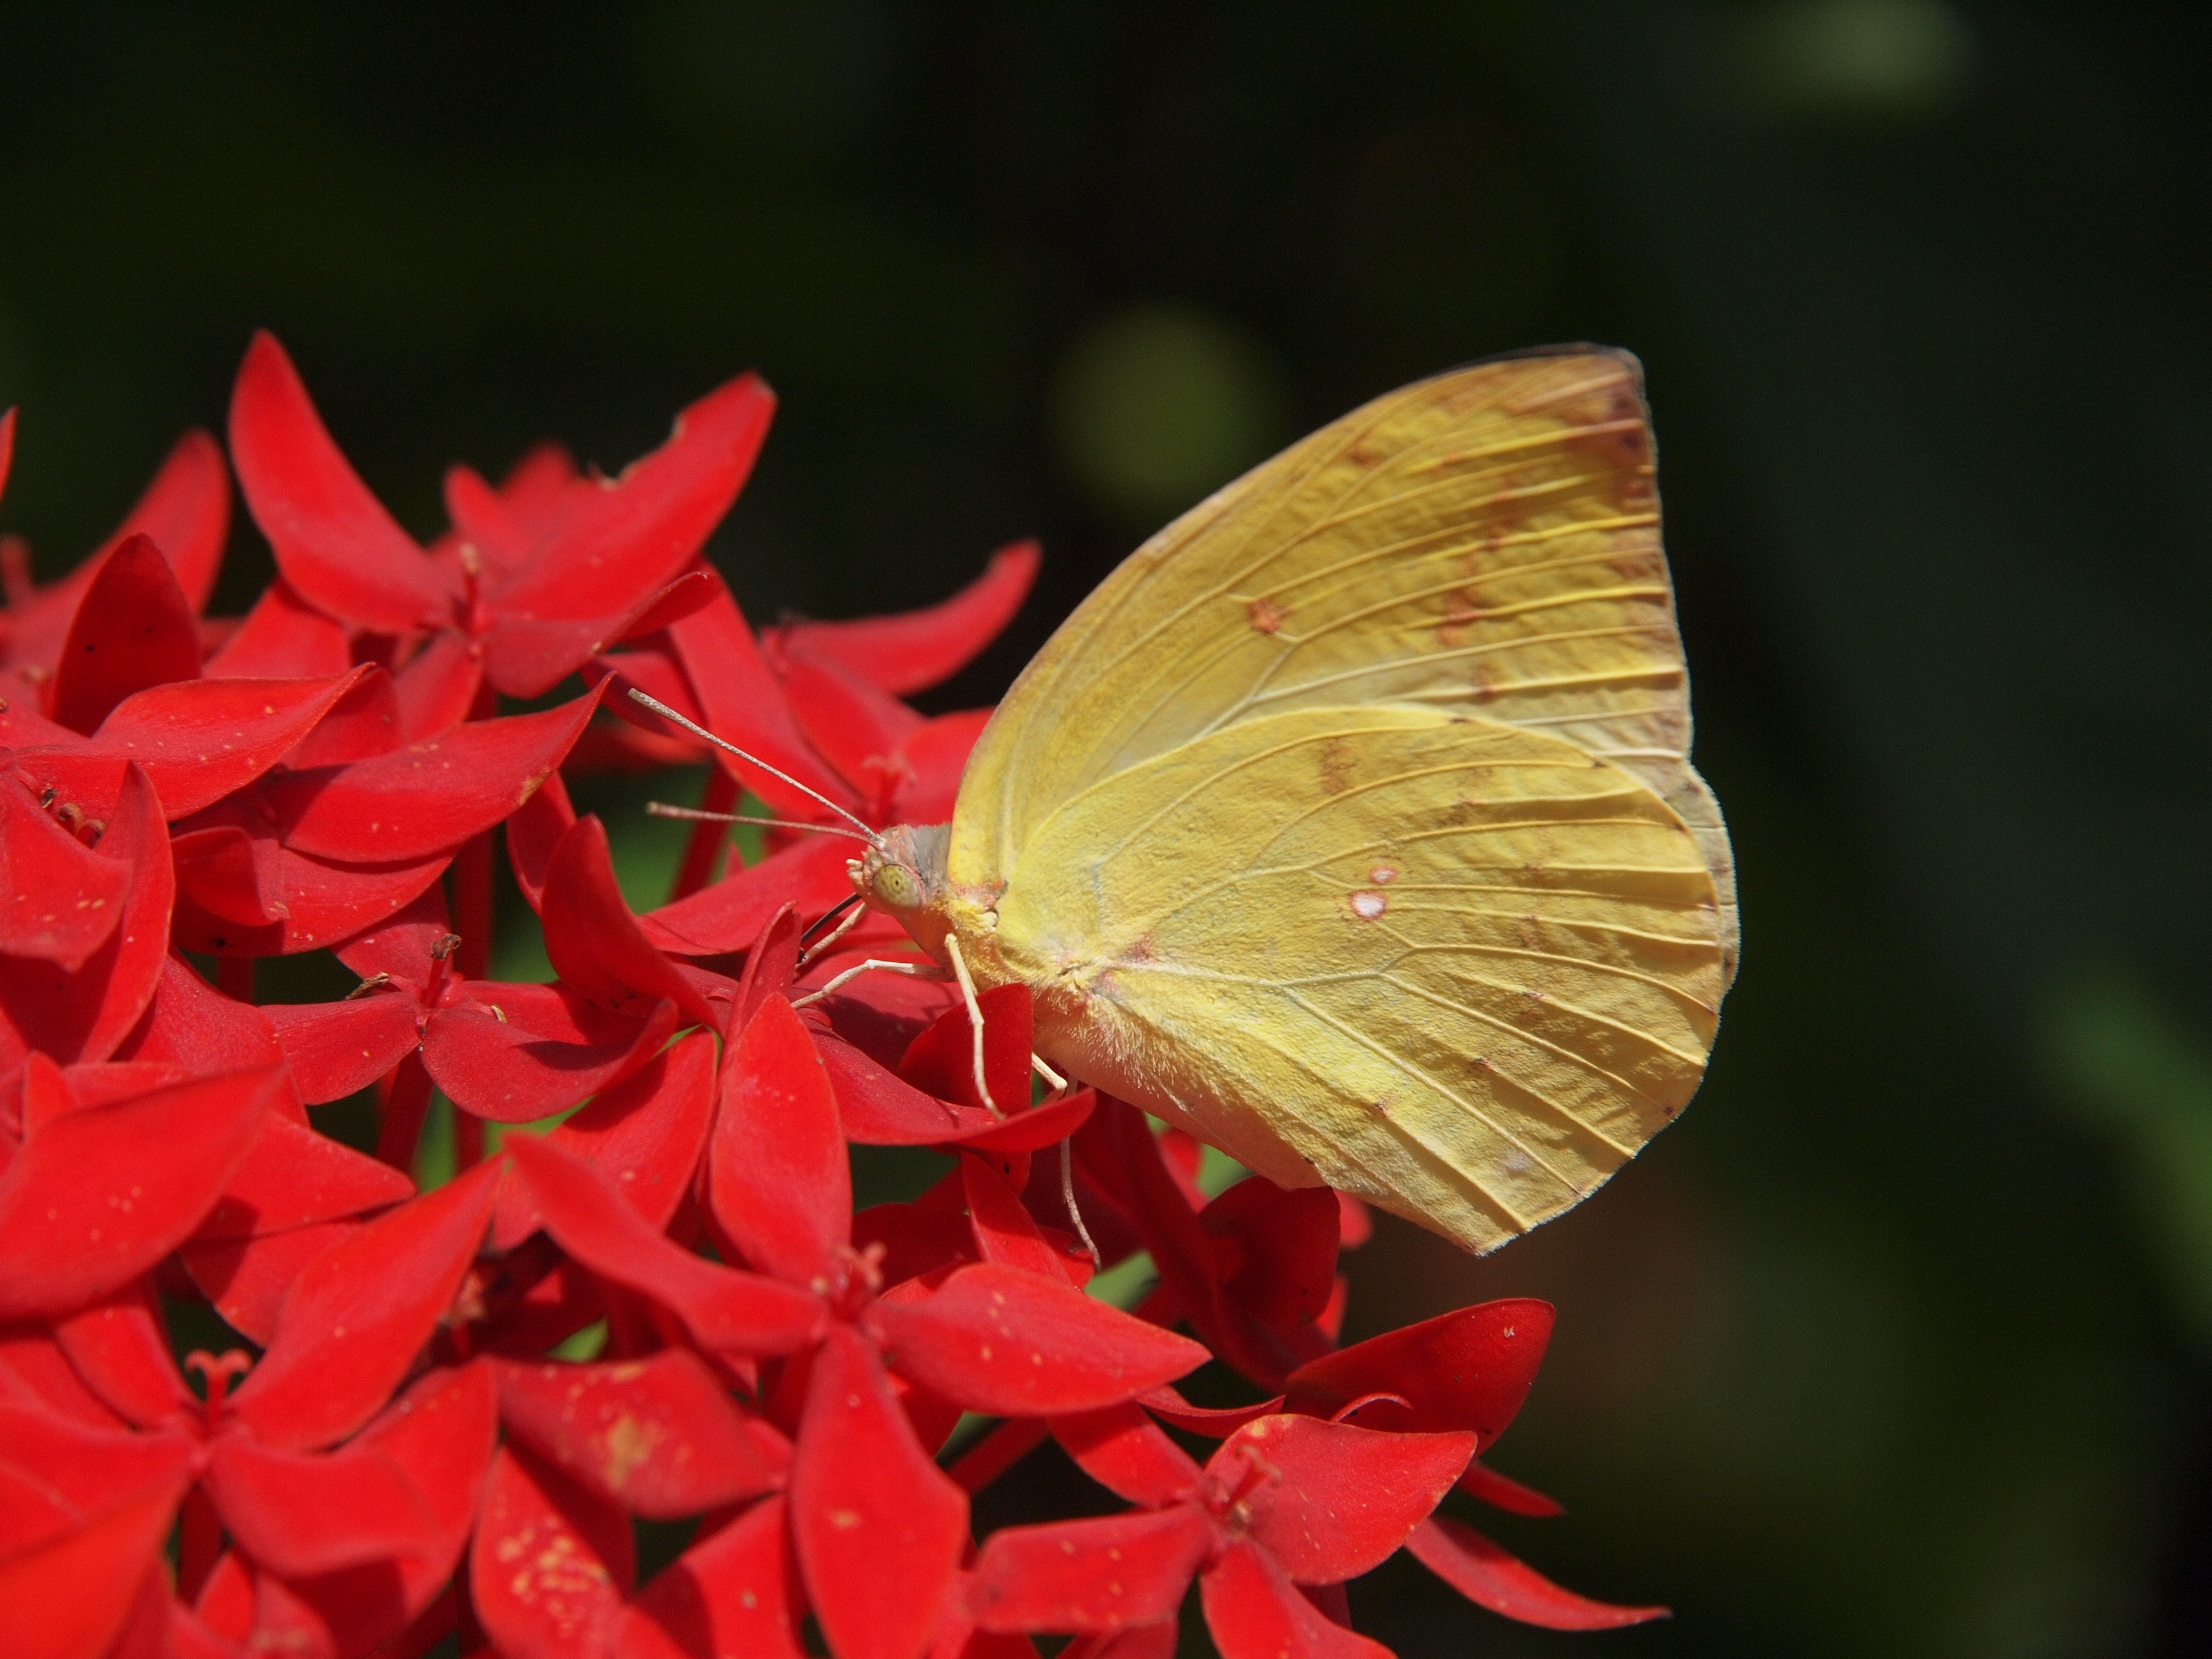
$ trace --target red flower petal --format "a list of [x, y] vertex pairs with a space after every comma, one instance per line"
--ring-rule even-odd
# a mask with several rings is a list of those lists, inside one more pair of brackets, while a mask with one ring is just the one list
[[851, 669], [794, 653], [781, 666], [785, 691], [796, 720], [813, 747], [868, 799], [875, 811], [885, 809], [903, 776], [899, 754], [906, 739], [923, 724], [922, 716]]
[[524, 1003], [509, 1011], [498, 987], [479, 981], [485, 996], [483, 1006], [441, 1009], [431, 1016], [422, 1037], [422, 1060], [431, 1076], [459, 1107], [474, 1115], [507, 1123], [539, 1120], [615, 1085], [653, 1058], [676, 1028], [676, 1012], [666, 1000], [651, 1005], [641, 1019], [611, 1014], [586, 1004], [599, 1024], [617, 1028], [605, 1042], [574, 1042], [540, 1034], [525, 1023], [533, 1011]]
[[121, 1428], [126, 1422], [88, 1389], [46, 1327], [20, 1325], [0, 1325], [0, 1401], [39, 1407], [80, 1425], [105, 1430]]
[[130, 872], [120, 920], [107, 939], [73, 975], [33, 959], [0, 957], [0, 1068], [34, 1046], [64, 1060], [102, 1060], [124, 1040], [150, 1004], [162, 973], [174, 880], [159, 805], [143, 773], [134, 766], [126, 771], [100, 849]]
[[74, 1369], [111, 1408], [140, 1428], [153, 1427], [197, 1407], [170, 1353], [167, 1337], [146, 1281], [141, 1279], [54, 1324], [55, 1340]]
[[628, 1521], [619, 1510], [526, 1451], [509, 1446], [496, 1455], [471, 1555], [469, 1590], [477, 1617], [504, 1659], [572, 1659], [604, 1651], [635, 1578], [635, 1548]]
[[[260, 929], [220, 919], [200, 908], [186, 894], [179, 896], [172, 929], [175, 947], [239, 957], [294, 954], [337, 943], [387, 918], [422, 895], [453, 860], [450, 848], [416, 860], [386, 866], [350, 865], [299, 855], [278, 846], [275, 854], [286, 916]], [[250, 835], [258, 826], [236, 803], [225, 802], [198, 822], [231, 812]]]
[[1383, 1434], [1308, 1418], [1278, 1414], [1258, 1419], [1227, 1439], [1208, 1462], [1208, 1471], [1222, 1486], [1237, 1490], [1255, 1470], [1262, 1476], [1243, 1493], [1251, 1540], [1267, 1548], [1294, 1582], [1317, 1584], [1339, 1583], [1364, 1574], [1388, 1558], [1448, 1492], [1474, 1454], [1472, 1434]]
[[859, 845], [838, 836], [822, 835], [807, 837], [691, 895], [663, 906], [640, 919], [645, 936], [658, 950], [698, 957], [746, 949], [778, 910], [790, 903], [806, 914], [819, 913], [853, 892], [846, 866]]
[[[705, 1030], [694, 1030], [629, 1077], [598, 1095], [580, 1110], [549, 1133], [548, 1139], [597, 1165], [611, 1178], [625, 1201], [656, 1231], [665, 1230], [690, 1188], [714, 1109], [715, 1039]], [[493, 1224], [492, 1247], [495, 1251], [512, 1249], [538, 1228], [538, 1219], [526, 1182], [503, 1183]]]
[[1194, 1407], [1171, 1387], [1164, 1385], [1141, 1396], [1140, 1403], [1156, 1417], [1185, 1431], [1221, 1440], [1256, 1419], [1275, 1413], [1284, 1406], [1282, 1397], [1243, 1407], [1220, 1408]]
[[362, 676], [303, 741], [285, 758], [285, 765], [295, 770], [350, 764], [388, 754], [406, 741], [395, 679], [379, 665], [368, 665], [369, 672]]
[[295, 852], [360, 863], [391, 863], [451, 848], [503, 820], [553, 771], [586, 724], [599, 698], [595, 691], [550, 710], [464, 724], [386, 755], [347, 766], [309, 769], [286, 774], [264, 786], [260, 798], [276, 816], [285, 845]]
[[1393, 1431], [1468, 1429], [1478, 1434], [1478, 1453], [1495, 1441], [1519, 1410], [1541, 1363], [1556, 1315], [1550, 1304], [1531, 1298], [1507, 1298], [1463, 1309], [1369, 1340], [1302, 1365], [1285, 1384], [1292, 1410], [1328, 1417], [1364, 1395], [1386, 1392], [1403, 1397], [1408, 1407], [1382, 1400], [1362, 1408], [1359, 1420], [1364, 1427]]
[[691, 1548], [643, 1589], [623, 1617], [613, 1648], [617, 1659], [718, 1659], [741, 1655], [747, 1659], [803, 1659], [798, 1625], [805, 1604], [788, 1537], [785, 1500], [771, 1496]]
[[268, 1444], [292, 1449], [322, 1446], [353, 1431], [381, 1407], [448, 1308], [484, 1234], [500, 1164], [493, 1162], [378, 1218], [315, 1259], [289, 1288], [267, 1352], [233, 1399], [239, 1417]]
[[980, 1155], [969, 1155], [959, 1159], [962, 1181], [975, 1239], [982, 1260], [1065, 1282], [1075, 1278], [1066, 1255], [1048, 1243], [1036, 1223], [1000, 1175]]
[[1054, 1417], [1050, 1426], [1054, 1437], [1084, 1472], [1118, 1497], [1148, 1508], [1161, 1508], [1185, 1501], [1199, 1486], [1202, 1473], [1199, 1466], [1138, 1407], [1125, 1403], [1093, 1412]]
[[259, 1009], [232, 1001], [211, 988], [186, 963], [172, 955], [163, 960], [155, 996], [145, 1015], [114, 1053], [118, 1060], [187, 1061], [201, 1071], [240, 1071], [275, 1063], [283, 1054], [269, 1021]]
[[122, 1502], [65, 1536], [0, 1562], [0, 1605], [8, 1607], [14, 1659], [95, 1659], [107, 1650], [138, 1610], [138, 1595], [162, 1546], [183, 1482], [181, 1474], [173, 1486]]
[[633, 1515], [659, 1519], [680, 1518], [757, 1496], [777, 1483], [754, 1449], [743, 1415], [702, 1362], [684, 1349], [668, 1349], [642, 1359], [598, 1364], [496, 1364], [501, 1415], [509, 1434], [599, 1495]]
[[712, 1142], [708, 1195], [722, 1231], [753, 1267], [798, 1285], [828, 1285], [850, 1235], [852, 1213], [849, 1162], [831, 1085], [805, 1026], [785, 999], [770, 997], [727, 1051], [721, 1070], [722, 1103]]
[[764, 1002], [772, 998], [788, 999], [796, 977], [803, 930], [796, 906], [787, 903], [768, 920], [747, 951], [735, 998], [726, 1020], [729, 1032], [742, 1032]]
[[386, 993], [330, 1004], [266, 1005], [262, 1012], [275, 1029], [305, 1102], [312, 1106], [341, 1099], [371, 1084], [418, 1045], [418, 1006], [413, 997]]
[[1180, 1504], [1165, 1510], [1001, 1529], [988, 1539], [973, 1571], [967, 1599], [978, 1624], [988, 1630], [1108, 1633], [1132, 1626], [1156, 1624], [1174, 1618], [1192, 1577], [1213, 1547], [1213, 1528], [1202, 1511]]
[[279, 845], [270, 839], [253, 836], [234, 824], [216, 824], [176, 835], [171, 843], [178, 889], [188, 901], [216, 919], [252, 929], [280, 923], [289, 917], [283, 890], [284, 873]]
[[287, 1577], [306, 1577], [429, 1549], [436, 1543], [434, 1523], [422, 1498], [395, 1462], [373, 1446], [314, 1455], [276, 1450], [239, 1434], [217, 1438], [200, 1480], [236, 1545], [258, 1565]]
[[32, 1134], [0, 1179], [0, 1319], [66, 1313], [137, 1277], [170, 1252], [200, 1223], [243, 1158], [282, 1080], [281, 1072], [267, 1071], [197, 1079], [108, 1104], [88, 1107], [50, 1121]]
[[738, 495], [765, 438], [775, 403], [773, 392], [755, 375], [745, 374], [719, 387], [680, 411], [667, 442], [631, 464], [612, 483], [574, 483], [564, 488], [535, 553], [511, 578], [495, 585], [488, 597], [504, 613], [570, 618], [620, 616], [674, 579], [695, 556]]
[[510, 862], [519, 888], [533, 911], [542, 911], [544, 879], [553, 852], [577, 819], [561, 774], [556, 771], [507, 820], [505, 830]]
[[791, 1515], [799, 1556], [824, 1637], [838, 1659], [918, 1659], [936, 1626], [967, 1537], [967, 1498], [923, 1452], [872, 1349], [850, 1327], [830, 1328], [813, 1360], [790, 1483]]
[[889, 692], [903, 695], [927, 689], [950, 677], [988, 645], [1015, 616], [1035, 577], [1041, 556], [1036, 543], [1026, 540], [1003, 547], [993, 555], [982, 575], [950, 599], [921, 611], [842, 622], [799, 623], [775, 630], [772, 637], [781, 648], [840, 664]]
[[82, 805], [89, 816], [110, 817], [129, 761], [142, 764], [161, 800], [164, 816], [173, 821], [198, 812], [264, 773], [302, 739], [367, 669], [356, 669], [328, 679], [206, 680], [158, 686], [137, 693], [117, 706], [89, 739], [66, 750], [22, 750], [19, 757], [26, 770]]
[[1194, 1369], [1210, 1356], [1198, 1345], [1036, 1274], [987, 1263], [961, 1268], [928, 1300], [908, 1306], [878, 1302], [866, 1317], [883, 1345], [886, 1360], [903, 1375], [967, 1408], [1000, 1416], [1030, 1416], [1083, 1411], [1127, 1400]]
[[958, 784], [968, 758], [990, 718], [990, 709], [957, 712], [928, 721], [908, 736], [898, 754], [906, 776], [892, 799], [889, 816], [894, 823], [936, 823], [949, 821], [955, 809]]
[[415, 1195], [413, 1182], [396, 1170], [273, 1112], [266, 1116], [245, 1159], [231, 1176], [220, 1200], [195, 1232], [198, 1238], [244, 1237], [351, 1216], [402, 1202]]
[[[293, 1581], [283, 1586], [289, 1596], [288, 1638], [298, 1630], [308, 1650], [363, 1655], [406, 1628], [445, 1590], [476, 1519], [479, 1495], [494, 1452], [497, 1425], [495, 1394], [488, 1366], [479, 1362], [457, 1369], [434, 1370], [414, 1384], [348, 1446], [378, 1452], [398, 1469], [422, 1498], [431, 1528], [417, 1553], [392, 1560]], [[270, 1610], [264, 1580], [264, 1612]]]
[[929, 1146], [952, 1139], [967, 1130], [992, 1127], [996, 1122], [979, 1108], [958, 1108], [916, 1089], [838, 1036], [817, 1030], [811, 1034], [837, 1097], [843, 1132], [849, 1140], [861, 1145]]
[[686, 977], [649, 943], [616, 884], [605, 830], [594, 815], [579, 819], [556, 848], [547, 870], [543, 913], [546, 948], [553, 965], [567, 985], [605, 1007], [641, 1014], [658, 999], [673, 1002], [686, 1024], [720, 1024], [714, 1012]]
[[422, 742], [466, 720], [477, 700], [483, 669], [469, 641], [460, 635], [448, 632], [438, 635], [398, 672], [394, 684], [403, 739], [410, 744]]
[[1542, 1518], [1564, 1514], [1564, 1507], [1557, 1500], [1478, 1462], [1471, 1462], [1457, 1484], [1457, 1489], [1483, 1503], [1510, 1512]]
[[30, 790], [16, 778], [0, 778], [0, 953], [50, 962], [74, 974], [112, 933], [123, 914], [123, 899], [132, 873], [129, 864], [93, 851], [37, 805]]
[[[984, 1073], [994, 1102], [1002, 1113], [1012, 1115], [1025, 1108], [1030, 1099], [1030, 1057], [1033, 1045], [1033, 1011], [1028, 987], [1016, 983], [983, 991], [977, 1000], [984, 1021]], [[971, 1107], [982, 1107], [974, 1078], [972, 1022], [965, 1006], [955, 1006], [913, 1042], [898, 1067], [902, 1079], [938, 1098]]]
[[[736, 602], [724, 591], [705, 608], [671, 625], [668, 635], [696, 695], [708, 729], [848, 808], [860, 804], [850, 788], [816, 757], [800, 732]], [[811, 817], [821, 811], [817, 803], [776, 778], [718, 754], [716, 758], [779, 812]], [[632, 706], [623, 713], [651, 730], [668, 730], [664, 722]]]
[[213, 588], [227, 538], [229, 518], [229, 475], [221, 450], [209, 433], [195, 428], [182, 434], [112, 538], [112, 545], [137, 532], [149, 536], [167, 560], [193, 613], [204, 609]]
[[1447, 1517], [1437, 1517], [1419, 1527], [1407, 1541], [1409, 1551], [1449, 1585], [1478, 1605], [1522, 1623], [1560, 1630], [1590, 1630], [1622, 1627], [1668, 1616], [1669, 1609], [1659, 1606], [1630, 1607], [1607, 1604], [1584, 1598], [1549, 1581], [1470, 1527]]
[[1203, 1230], [1213, 1239], [1233, 1241], [1235, 1265], [1223, 1273], [1223, 1289], [1228, 1297], [1273, 1334], [1292, 1334], [1320, 1318], [1333, 1292], [1338, 1249], [1336, 1194], [1320, 1186], [1285, 1191], [1263, 1177], [1253, 1176], [1228, 1188], [1209, 1204], [1200, 1216]]
[[143, 534], [128, 538], [100, 565], [76, 612], [56, 667], [49, 712], [53, 720], [76, 732], [90, 732], [125, 697], [150, 687], [199, 678], [201, 654], [198, 627], [191, 606], [160, 550]]
[[534, 1137], [520, 1136], [507, 1143], [517, 1170], [529, 1183], [535, 1206], [554, 1240], [594, 1274], [659, 1302], [674, 1312], [702, 1346], [726, 1354], [763, 1356], [792, 1352], [814, 1338], [823, 1315], [816, 1297], [768, 1279], [712, 1264], [675, 1245], [622, 1200], [607, 1176], [572, 1152]]
[[203, 668], [208, 678], [325, 677], [343, 673], [352, 665], [346, 628], [307, 604], [281, 576], [273, 581]]
[[1181, 1641], [1178, 1623], [1171, 1620], [1153, 1625], [1131, 1627], [1111, 1634], [1079, 1638], [1061, 1650], [1060, 1659], [1175, 1659]]
[[283, 1302], [295, 1281], [313, 1261], [362, 1229], [365, 1223], [342, 1219], [240, 1239], [191, 1240], [183, 1246], [179, 1256], [189, 1275], [228, 1326], [264, 1347], [273, 1340]]
[[483, 666], [485, 678], [499, 690], [519, 698], [540, 696], [611, 644], [660, 630], [710, 602], [716, 586], [703, 573], [693, 572], [635, 600], [626, 611], [573, 618], [529, 617], [515, 612], [502, 600], [483, 642]]
[[366, 487], [331, 439], [287, 355], [272, 336], [258, 333], [240, 370], [230, 410], [230, 452], [251, 511], [269, 541], [284, 577], [310, 603], [343, 620], [384, 632], [405, 634], [443, 618], [453, 596], [441, 575]]
[[1250, 1542], [1233, 1543], [1200, 1579], [1201, 1599], [1208, 1629], [1223, 1659], [1391, 1659], [1389, 1649], [1330, 1621], [1294, 1588], [1267, 1552]]
[[860, 1210], [853, 1217], [852, 1242], [854, 1249], [865, 1250], [872, 1244], [884, 1247], [878, 1266], [884, 1286], [890, 1287], [918, 1276], [977, 1260], [974, 1234], [966, 1218], [955, 1212], [890, 1202]]

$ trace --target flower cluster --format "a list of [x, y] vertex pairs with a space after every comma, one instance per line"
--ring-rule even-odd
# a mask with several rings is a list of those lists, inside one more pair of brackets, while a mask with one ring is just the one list
[[[1478, 1462], [1529, 1389], [1551, 1327], [1545, 1304], [1496, 1301], [1344, 1347], [1339, 1252], [1365, 1237], [1357, 1204], [1249, 1177], [1207, 1198], [1194, 1144], [1090, 1089], [1032, 1091], [1027, 992], [986, 993], [981, 1093], [968, 1008], [938, 986], [878, 974], [815, 994], [843, 966], [901, 946], [884, 921], [811, 938], [848, 887], [844, 840], [779, 830], [749, 868], [702, 822], [666, 904], [637, 915], [618, 890], [602, 823], [572, 810], [562, 769], [658, 768], [705, 751], [611, 688], [640, 688], [775, 769], [714, 757], [707, 807], [755, 794], [787, 817], [823, 817], [813, 792], [872, 824], [943, 820], [981, 715], [924, 718], [899, 699], [948, 677], [1003, 627], [1028, 588], [1036, 549], [1006, 549], [965, 592], [925, 612], [753, 632], [700, 550], [740, 489], [769, 426], [771, 394], [740, 378], [684, 410], [667, 443], [611, 478], [542, 448], [495, 486], [463, 466], [446, 480], [452, 529], [426, 549], [394, 522], [334, 446], [282, 348], [264, 337], [247, 353], [231, 409], [228, 461], [280, 574], [244, 617], [203, 618], [228, 529], [230, 471], [210, 437], [188, 434], [112, 538], [61, 582], [35, 587], [21, 544], [2, 544], [9, 604], [0, 631], [0, 1620], [9, 1653], [47, 1656], [418, 1656], [445, 1641], [510, 1656], [798, 1655], [817, 1638], [840, 1659], [1035, 1653], [1030, 1633], [1072, 1633], [1082, 1659], [1171, 1655], [1188, 1588], [1231, 1659], [1382, 1652], [1349, 1628], [1344, 1584], [1404, 1548], [1477, 1603], [1529, 1623], [1590, 1629], [1654, 1616], [1573, 1596], [1437, 1508], [1450, 1492], [1528, 1515], [1556, 1507]], [[972, 1535], [969, 1499], [1049, 1437], [1125, 1511]], [[493, 863], [501, 836], [514, 879], [541, 921], [552, 983], [490, 978]], [[850, 1145], [935, 1148], [951, 1167], [918, 1200], [854, 1209]], [[341, 1001], [256, 1006], [256, 961], [327, 950], [360, 980]], [[319, 1133], [307, 1110], [374, 1089], [374, 1155]], [[418, 1191], [418, 1141], [437, 1092], [453, 1109], [455, 1175]], [[636, 1520], [696, 1522], [673, 1564], [637, 1583]], [[175, 1360], [170, 1324], [235, 1334]], [[1124, 1303], [1085, 1287], [1144, 1252]]]

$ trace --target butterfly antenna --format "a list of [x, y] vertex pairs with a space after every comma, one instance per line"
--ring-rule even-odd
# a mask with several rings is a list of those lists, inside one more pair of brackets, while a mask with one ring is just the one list
[[647, 815], [676, 819], [736, 824], [745, 824], [836, 835], [875, 844], [875, 837], [839, 826], [762, 817], [718, 812], [656, 801], [647, 801], [645, 810]]
[[877, 831], [839, 804], [797, 779], [722, 738], [636, 687], [629, 687], [627, 693], [633, 701], [700, 738], [805, 793], [850, 823], [870, 844], [879, 844], [880, 838]]

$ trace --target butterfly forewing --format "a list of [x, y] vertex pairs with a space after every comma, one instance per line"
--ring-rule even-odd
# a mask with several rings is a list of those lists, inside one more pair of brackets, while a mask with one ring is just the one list
[[1194, 509], [1130, 558], [1078, 611], [1012, 691], [969, 763], [951, 853], [954, 878], [988, 886], [1012, 873], [1035, 827], [1078, 789], [1208, 732], [1296, 708], [1380, 703], [1459, 708], [1565, 738], [1640, 775], [1692, 823], [1719, 890], [1724, 933], [1733, 938], [1733, 888], [1724, 830], [1686, 758], [1690, 738], [1686, 678], [1660, 537], [1650, 438], [1635, 362], [1625, 354], [1580, 351], [1478, 365], [1388, 395], [1314, 434]]
[[1723, 984], [1714, 884], [1683, 821], [1638, 778], [1563, 739], [1438, 710], [1404, 707], [1317, 708], [1242, 720], [1093, 783], [1039, 825], [1000, 902], [997, 943], [1009, 967], [1041, 988], [1039, 1038], [1079, 1073], [1168, 1114], [1284, 1185], [1327, 1181], [1485, 1250], [1559, 1212], [1604, 1179], [1680, 1109], [1700, 1079]]

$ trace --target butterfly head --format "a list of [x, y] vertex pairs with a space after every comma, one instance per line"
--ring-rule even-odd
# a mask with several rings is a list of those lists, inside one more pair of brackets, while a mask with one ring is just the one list
[[848, 862], [848, 869], [856, 890], [866, 903], [893, 916], [924, 949], [940, 956], [943, 935], [953, 926], [952, 897], [946, 875], [946, 860], [951, 826], [897, 826], [884, 830], [860, 859]]

